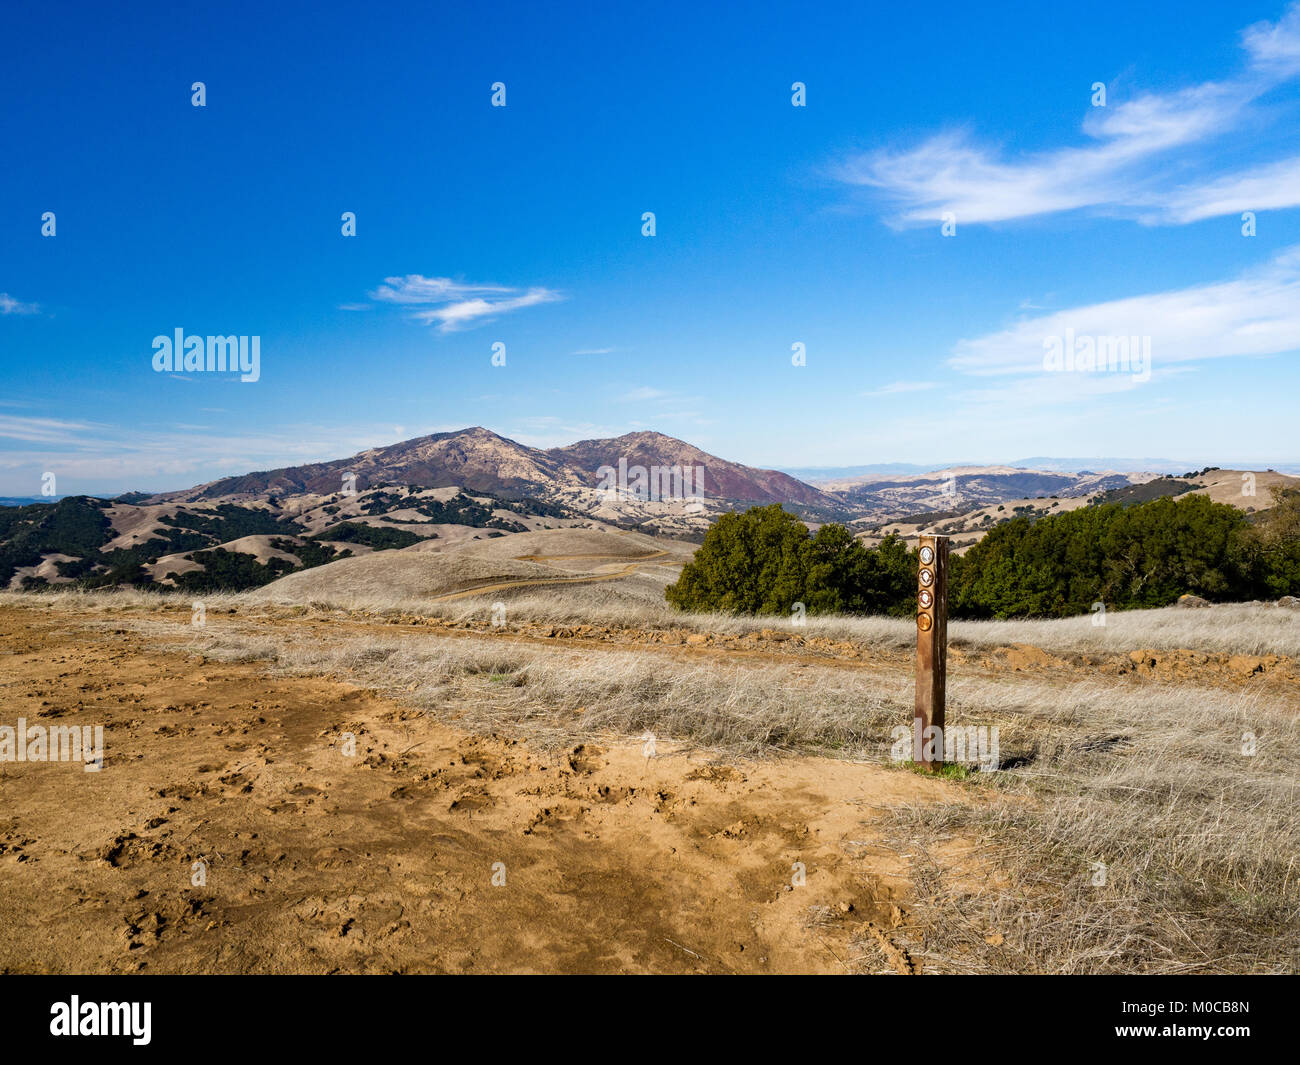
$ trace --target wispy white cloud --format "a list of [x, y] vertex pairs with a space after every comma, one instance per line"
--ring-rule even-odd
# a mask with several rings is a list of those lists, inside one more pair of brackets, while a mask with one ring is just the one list
[[617, 400], [626, 403], [637, 404], [645, 420], [631, 420], [628, 429], [656, 429], [667, 423], [678, 423], [682, 425], [699, 426], [712, 424], [697, 405], [705, 402], [700, 396], [687, 394], [646, 385], [627, 388], [616, 396]]
[[629, 390], [621, 395], [620, 399], [630, 402], [641, 402], [668, 398], [671, 394], [663, 390], [648, 386], [641, 386]]
[[684, 421], [699, 424], [711, 424], [702, 411], [690, 409], [668, 409], [656, 412], [655, 417], [657, 422], [670, 421]]
[[15, 314], [24, 315], [39, 313], [39, 305], [34, 303], [28, 303], [20, 301], [6, 293], [0, 293], [0, 314], [5, 315]]
[[627, 425], [575, 421], [548, 415], [526, 416], [503, 432], [505, 436], [527, 446], [541, 448], [563, 447], [582, 439], [610, 439], [629, 431]]
[[[1148, 387], [1148, 382], [1131, 373], [1044, 373], [1041, 362], [1027, 376], [982, 378], [978, 387], [956, 390], [952, 393], [952, 408], [973, 419], [969, 424], [978, 432], [979, 419], [989, 423], [1012, 412], [1019, 418], [1031, 411], [1049, 424], [1052, 418], [1073, 410], [1095, 411], [1097, 402], [1120, 397]], [[1166, 380], [1189, 371], [1191, 367], [1159, 367], [1153, 369], [1150, 380]]]
[[924, 391], [937, 387], [937, 382], [927, 381], [896, 381], [876, 389], [865, 391], [860, 394], [864, 397], [874, 397]]
[[478, 298], [460, 301], [443, 307], [416, 313], [413, 317], [427, 324], [437, 323], [441, 332], [449, 332], [469, 327], [479, 319], [489, 319], [497, 315], [546, 303], [555, 302], [561, 298], [557, 292], [543, 288], [533, 288], [516, 296], [505, 299], [493, 300]]
[[[972, 375], [1042, 373], [1046, 340], [1071, 333], [1077, 337], [1151, 337], [1151, 362], [1157, 372], [1173, 365], [1226, 356], [1266, 356], [1300, 351], [1300, 245], [1285, 250], [1266, 265], [1233, 279], [1077, 307], [1026, 319], [987, 335], [959, 341], [949, 362], [954, 369]], [[1066, 376], [1077, 383], [1085, 379], [1074, 373]]]
[[370, 294], [371, 298], [385, 302], [409, 304], [421, 304], [460, 301], [468, 298], [509, 294], [517, 290], [504, 286], [480, 284], [468, 284], [447, 278], [431, 277], [415, 274], [398, 277], [390, 277]]
[[1146, 221], [1158, 222], [1163, 218], [1180, 224], [1251, 211], [1288, 208], [1300, 204], [1300, 156], [1262, 166], [1252, 170], [1226, 175], [1201, 184], [1182, 187], [1168, 194], [1158, 209], [1142, 217]]
[[38, 418], [0, 415], [0, 439], [16, 440], [26, 443], [71, 443], [78, 439], [79, 435], [94, 428], [88, 423], [48, 418]]
[[581, 356], [592, 355], [603, 355], [613, 353], [620, 349], [613, 347], [600, 348], [582, 349], [574, 351], [570, 354]]
[[1271, 72], [1280, 77], [1293, 75], [1300, 72], [1300, 5], [1292, 4], [1278, 22], [1272, 23], [1265, 20], [1246, 28], [1242, 34], [1242, 44], [1251, 58], [1254, 67]]
[[[895, 225], [934, 223], [951, 212], [959, 223], [992, 223], [1084, 208], [1130, 215], [1147, 224], [1182, 223], [1243, 210], [1300, 206], [1299, 158], [1275, 160], [1232, 174], [1219, 173], [1220, 161], [1207, 151], [1207, 142], [1242, 125], [1246, 117], [1266, 121], [1254, 104], [1264, 93], [1300, 73], [1300, 4], [1293, 3], [1278, 21], [1256, 23], [1241, 34], [1247, 62], [1241, 74], [1229, 80], [1203, 83], [1169, 93], [1152, 93], [1091, 110], [1082, 124], [1085, 143], [1008, 159], [996, 148], [977, 143], [967, 131], [943, 131], [912, 148], [861, 153], [848, 157], [832, 168], [832, 175], [845, 184], [874, 190], [896, 205]], [[1178, 180], [1189, 171], [1198, 173], [1192, 182]]]
[[399, 277], [390, 277], [369, 295], [376, 301], [411, 306], [428, 305], [428, 309], [415, 311], [410, 315], [414, 320], [437, 326], [440, 332], [453, 332], [484, 322], [498, 315], [563, 299], [559, 291], [538, 286], [525, 289], [489, 284], [468, 284], [450, 279], [412, 274]]

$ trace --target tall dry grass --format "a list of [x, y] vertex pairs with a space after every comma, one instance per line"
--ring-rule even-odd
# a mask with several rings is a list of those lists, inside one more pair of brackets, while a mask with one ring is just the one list
[[[888, 617], [808, 616], [800, 627], [786, 617], [680, 613], [659, 601], [628, 595], [621, 582], [597, 584], [496, 593], [445, 602], [433, 602], [427, 599], [336, 595], [299, 604], [312, 611], [360, 612], [381, 616], [443, 617], [458, 621], [489, 620], [496, 602], [504, 603], [509, 621], [618, 626], [639, 629], [675, 629], [739, 635], [770, 629], [852, 642], [865, 647], [905, 649], [915, 642], [913, 621]], [[1062, 653], [1121, 653], [1146, 649], [1165, 651], [1181, 649], [1232, 654], [1274, 654], [1300, 657], [1300, 610], [1268, 604], [1224, 604], [1202, 609], [1176, 608], [1107, 612], [1104, 625], [1095, 624], [1093, 615], [1051, 620], [952, 621], [948, 629], [951, 645], [986, 650], [1019, 642]], [[142, 611], [164, 604], [187, 605], [197, 598], [214, 610], [238, 609], [242, 614], [285, 610], [243, 593], [216, 593], [198, 597], [178, 593], [119, 589], [90, 592], [60, 589], [40, 592], [0, 592], [0, 604], [41, 604], [90, 611]]]
[[[998, 774], [995, 802], [902, 807], [888, 812], [897, 845], [912, 853], [929, 956], [942, 969], [988, 972], [1295, 972], [1300, 934], [1300, 820], [1294, 815], [1300, 795], [1300, 735], [1295, 699], [1210, 689], [1110, 686], [1090, 681], [1057, 691], [1021, 684], [1003, 698], [1020, 703], [1034, 736], [1032, 758], [1019, 769]], [[980, 840], [982, 858], [998, 876], [977, 890], [953, 883], [936, 857], [954, 835]], [[971, 692], [992, 714], [997, 700]]]

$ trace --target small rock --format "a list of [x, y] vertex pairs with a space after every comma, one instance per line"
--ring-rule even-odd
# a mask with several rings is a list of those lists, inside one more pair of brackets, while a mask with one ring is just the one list
[[1176, 605], [1181, 608], [1205, 608], [1211, 605], [1208, 601], [1201, 597], [1189, 594], [1179, 595]]
[[1300, 598], [1288, 595], [1280, 598], [1277, 602], [1277, 606], [1293, 609], [1300, 609]]

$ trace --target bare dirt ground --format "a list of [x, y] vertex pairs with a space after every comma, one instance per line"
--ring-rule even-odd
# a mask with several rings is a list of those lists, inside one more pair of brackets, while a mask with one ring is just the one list
[[[269, 675], [256, 663], [220, 663], [123, 627], [88, 627], [74, 614], [5, 607], [0, 609], [5, 724], [104, 724], [107, 754], [99, 774], [68, 763], [0, 764], [0, 972], [781, 972], [912, 971], [922, 967], [898, 943], [896, 930], [907, 923], [907, 861], [882, 843], [873, 826], [881, 808], [941, 798], [957, 788], [908, 773], [820, 758], [729, 764], [658, 741], [657, 757], [647, 759], [640, 743], [540, 751], [511, 738], [471, 735], [343, 682]], [[963, 876], [977, 868], [957, 841], [950, 862]], [[204, 886], [192, 885], [196, 861], [207, 869]], [[348, 732], [357, 736], [355, 757], [343, 753]], [[803, 863], [807, 882], [795, 888], [795, 863]]]

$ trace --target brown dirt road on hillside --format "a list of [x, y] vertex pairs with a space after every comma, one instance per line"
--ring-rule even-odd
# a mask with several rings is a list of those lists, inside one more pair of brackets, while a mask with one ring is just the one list
[[591, 560], [604, 559], [611, 564], [623, 562], [617, 570], [542, 578], [522, 578], [471, 585], [453, 592], [429, 596], [428, 603], [444, 603], [506, 590], [515, 591], [562, 585], [579, 585], [610, 581], [631, 575], [643, 565], [666, 557], [669, 552], [663, 550], [637, 556], [596, 554], [526, 555], [517, 556], [515, 560], [539, 563], [558, 561]]

